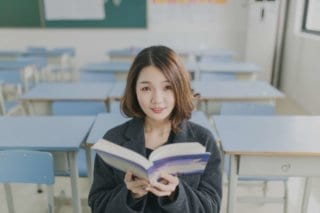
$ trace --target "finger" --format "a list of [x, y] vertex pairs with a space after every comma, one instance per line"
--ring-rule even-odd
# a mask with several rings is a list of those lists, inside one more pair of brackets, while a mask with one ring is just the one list
[[145, 185], [136, 185], [129, 191], [131, 191], [138, 194], [145, 194], [149, 191], [147, 191], [147, 186]]
[[160, 175], [161, 179], [163, 179], [167, 181], [168, 183], [172, 183], [178, 185], [179, 183], [179, 178], [176, 176], [171, 174], [165, 173], [161, 173]]
[[148, 187], [147, 190], [148, 191], [154, 194], [155, 195], [160, 197], [164, 196], [168, 196], [173, 192], [167, 191], [158, 190], [157, 188], [153, 187]]
[[127, 182], [131, 182], [133, 180], [133, 176], [132, 172], [128, 171], [127, 171], [125, 175], [125, 179], [123, 179]]
[[160, 182], [159, 182], [152, 184], [152, 187], [160, 191], [167, 191], [171, 192], [175, 190], [175, 185], [170, 183], [168, 184], [164, 184]]

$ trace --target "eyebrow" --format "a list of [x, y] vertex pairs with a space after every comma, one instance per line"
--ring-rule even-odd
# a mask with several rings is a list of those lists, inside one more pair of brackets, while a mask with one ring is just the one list
[[[152, 82], [148, 81], [141, 81], [136, 83], [143, 84], [149, 84]], [[162, 83], [170, 83], [170, 81], [166, 80], [164, 81], [160, 82]]]

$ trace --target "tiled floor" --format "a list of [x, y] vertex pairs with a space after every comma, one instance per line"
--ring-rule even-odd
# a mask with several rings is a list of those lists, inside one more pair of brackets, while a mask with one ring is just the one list
[[[12, 186], [15, 205], [16, 213], [41, 213], [46, 212], [47, 207], [46, 192], [38, 194], [35, 185], [16, 184]], [[55, 199], [56, 213], [68, 213], [72, 212], [71, 202], [70, 204], [71, 190], [70, 181], [68, 178], [60, 177], [55, 178], [55, 195], [57, 198]], [[288, 183], [289, 185], [289, 198], [288, 213], [298, 213], [300, 208], [304, 179], [302, 178], [290, 178]], [[276, 204], [272, 203], [261, 204], [257, 203], [237, 203], [237, 212], [242, 213], [279, 213], [283, 212], [283, 205], [280, 203]], [[320, 212], [320, 178], [313, 178], [311, 197], [309, 203], [308, 213], [316, 213]], [[286, 100], [278, 102], [277, 112], [280, 114], [304, 114], [304, 112], [291, 101]], [[257, 184], [252, 185], [250, 184], [242, 184], [238, 187], [239, 195], [254, 195], [258, 196], [261, 195], [261, 185]], [[84, 213], [89, 213], [90, 211], [87, 204], [87, 196], [90, 187], [87, 178], [80, 178], [80, 188]], [[283, 183], [272, 182], [268, 184], [268, 195], [281, 196], [283, 193]], [[8, 213], [3, 186], [0, 184], [0, 213]], [[226, 184], [224, 184], [224, 194], [221, 213], [226, 212]]]

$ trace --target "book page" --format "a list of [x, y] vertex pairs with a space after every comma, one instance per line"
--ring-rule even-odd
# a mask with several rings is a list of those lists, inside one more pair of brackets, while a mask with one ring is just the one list
[[136, 176], [137, 176], [141, 178], [148, 179], [148, 174], [146, 168], [135, 162], [122, 157], [105, 152], [104, 151], [96, 150], [97, 154], [102, 158], [104, 162], [113, 167], [124, 172], [130, 171]]
[[[109, 157], [110, 159], [113, 155], [115, 159], [115, 160], [124, 159], [128, 161], [135, 162], [135, 164], [139, 165], [144, 168], [146, 169], [153, 165], [152, 164], [148, 159], [138, 153], [135, 152], [119, 145], [113, 143], [104, 139], [100, 139], [98, 142], [93, 145], [92, 149], [102, 152], [107, 153], [109, 153]], [[108, 163], [111, 164], [111, 162]]]
[[151, 153], [149, 157], [150, 161], [154, 161], [168, 157], [173, 156], [179, 156], [183, 155], [194, 154], [205, 153], [205, 147], [200, 144], [201, 143], [195, 142], [187, 142], [183, 143], [177, 143], [165, 145], [158, 148]]

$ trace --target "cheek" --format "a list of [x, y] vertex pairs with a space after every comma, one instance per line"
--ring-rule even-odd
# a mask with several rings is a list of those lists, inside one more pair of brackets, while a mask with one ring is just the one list
[[142, 95], [144, 94], [138, 92], [137, 94], [137, 98], [138, 102], [141, 107], [145, 106], [147, 102], [147, 98], [148, 99], [146, 95]]
[[173, 93], [169, 95], [168, 98], [168, 99], [170, 102], [171, 103], [174, 105], [175, 105], [175, 98]]

